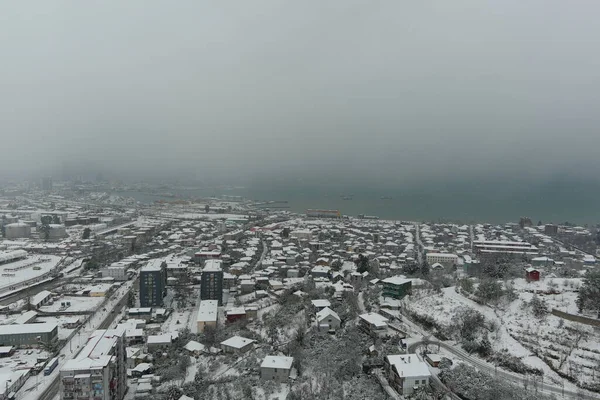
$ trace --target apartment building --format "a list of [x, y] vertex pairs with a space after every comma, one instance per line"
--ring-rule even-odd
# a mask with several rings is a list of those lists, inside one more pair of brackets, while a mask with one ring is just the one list
[[75, 359], [68, 360], [60, 370], [60, 392], [61, 400], [122, 400], [127, 390], [127, 372], [125, 344], [125, 327], [120, 327], [116, 329], [98, 330], [93, 333], [86, 345]]

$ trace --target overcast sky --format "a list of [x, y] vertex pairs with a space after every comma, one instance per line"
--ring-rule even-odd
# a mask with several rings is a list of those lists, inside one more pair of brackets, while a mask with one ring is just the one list
[[393, 178], [399, 182], [449, 177], [593, 175], [597, 172], [600, 127], [600, 2], [552, 0], [359, 1], [351, 0], [154, 1], [150, 0], [40, 1], [5, 1], [0, 3], [0, 129], [3, 175], [35, 173], [86, 166], [125, 176], [185, 174], [201, 178], [206, 175], [230, 178], [278, 175], [313, 176], [320, 170], [331, 171], [329, 175]]

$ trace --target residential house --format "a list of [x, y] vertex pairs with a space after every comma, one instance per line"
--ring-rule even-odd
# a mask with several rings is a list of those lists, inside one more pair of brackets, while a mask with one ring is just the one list
[[388, 334], [388, 318], [374, 312], [359, 315], [359, 327], [364, 331], [369, 334], [373, 336], [383, 336]]
[[317, 330], [322, 331], [334, 332], [340, 328], [341, 322], [339, 315], [328, 307], [326, 307], [319, 311], [316, 315]]
[[246, 338], [239, 336], [234, 336], [220, 343], [221, 348], [224, 353], [228, 353], [239, 354], [244, 353], [252, 349], [255, 342], [254, 340]]
[[391, 297], [395, 299], [402, 299], [411, 292], [412, 286], [412, 281], [403, 277], [399, 276], [395, 276], [387, 278], [382, 281], [383, 285], [382, 296], [385, 297]]
[[416, 354], [409, 354], [405, 355], [387, 355], [384, 359], [384, 369], [391, 387], [395, 389], [401, 396], [410, 396], [416, 390], [428, 386], [431, 375], [427, 364], [419, 359]]
[[526, 275], [526, 280], [529, 281], [539, 281], [540, 279], [540, 270], [532, 267], [529, 267], [525, 269]]
[[293, 361], [293, 357], [277, 356], [266, 356], [263, 361], [260, 368], [260, 376], [262, 380], [272, 380], [278, 382], [283, 383], [287, 382], [291, 373]]

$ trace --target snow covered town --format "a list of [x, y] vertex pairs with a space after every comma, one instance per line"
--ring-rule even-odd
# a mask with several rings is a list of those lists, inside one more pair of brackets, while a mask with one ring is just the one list
[[132, 199], [79, 187], [76, 191], [58, 189], [5, 191], [0, 195], [2, 238], [0, 242], [0, 400], [259, 399], [592, 399], [600, 398], [600, 275], [596, 262], [596, 228], [535, 223], [526, 217], [503, 225], [429, 223], [346, 217], [336, 210], [311, 210], [304, 214], [269, 210], [239, 198], [210, 198], [139, 203]]

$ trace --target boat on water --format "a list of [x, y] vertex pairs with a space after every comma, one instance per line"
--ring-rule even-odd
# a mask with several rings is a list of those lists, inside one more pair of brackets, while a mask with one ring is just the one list
[[390, 196], [381, 196], [381, 198], [379, 199], [384, 200], [390, 200], [394, 199]]

